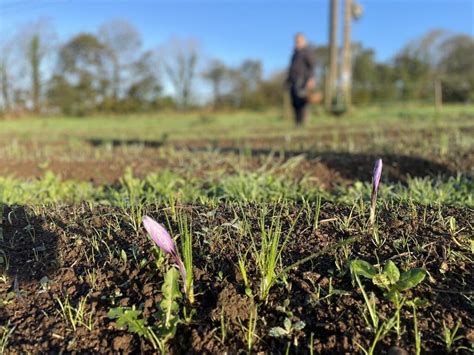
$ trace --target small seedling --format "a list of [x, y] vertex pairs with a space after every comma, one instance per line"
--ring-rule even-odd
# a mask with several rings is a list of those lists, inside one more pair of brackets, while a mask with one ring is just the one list
[[293, 342], [294, 346], [298, 346], [297, 336], [294, 333], [299, 331], [303, 329], [306, 325], [303, 321], [299, 321], [294, 323], [293, 324], [289, 318], [285, 318], [283, 323], [283, 327], [279, 327], [279, 326], [271, 328], [269, 332], [269, 335], [276, 338], [293, 338]]
[[380, 339], [386, 336], [395, 325], [396, 321], [394, 316], [386, 320], [381, 325], [379, 316], [377, 312], [376, 304], [377, 304], [374, 293], [371, 293], [370, 297], [367, 295], [359, 277], [360, 276], [367, 278], [372, 279], [377, 275], [377, 273], [374, 267], [368, 263], [362, 260], [355, 260], [351, 262], [351, 272], [359, 287], [363, 295], [370, 317], [370, 322], [364, 314], [365, 322], [370, 325], [375, 334], [372, 344], [368, 350], [361, 346], [363, 345], [357, 344], [362, 351], [367, 355], [371, 355], [374, 354], [375, 348]]
[[258, 310], [256, 305], [255, 308], [251, 309], [250, 312], [248, 321], [247, 332], [247, 343], [248, 351], [250, 354], [253, 347], [254, 341], [256, 334], [256, 332], [257, 321], [258, 317], [257, 314]]
[[266, 224], [267, 211], [263, 210], [259, 218], [260, 234], [260, 245], [258, 245], [255, 239], [251, 234], [252, 246], [251, 252], [261, 276], [260, 283], [260, 300], [267, 302], [270, 290], [279, 277], [278, 272], [281, 265], [281, 256], [302, 212], [293, 220], [289, 231], [284, 236], [282, 229], [282, 210], [277, 214], [271, 215], [271, 222], [269, 228]]
[[407, 305], [411, 306], [412, 307], [413, 315], [414, 331], [415, 339], [415, 353], [416, 355], [420, 355], [421, 351], [421, 333], [418, 328], [417, 315], [417, 308], [420, 307], [426, 306], [428, 301], [417, 298], [413, 300], [407, 301]]
[[245, 290], [245, 294], [249, 297], [253, 297], [252, 289], [251, 289], [248, 277], [246, 265], [245, 260], [247, 252], [243, 255], [239, 254], [238, 262], [238, 266], [243, 280], [244, 282]]
[[130, 309], [125, 309], [122, 307], [113, 308], [108, 313], [108, 317], [112, 319], [116, 319], [118, 327], [126, 328], [130, 332], [135, 333], [149, 341], [155, 349], [160, 349], [161, 353], [165, 353], [165, 347], [167, 342], [175, 335], [177, 326], [180, 321], [178, 316], [179, 306], [176, 300], [181, 297], [178, 284], [178, 271], [174, 268], [170, 268], [166, 274], [164, 283], [162, 287], [163, 299], [160, 303], [159, 323], [149, 326], [142, 317], [142, 310], [137, 310], [135, 306]]
[[68, 296], [66, 296], [62, 301], [58, 296], [56, 299], [60, 307], [60, 313], [69, 324], [70, 324], [75, 332], [77, 328], [80, 325], [84, 326], [87, 330], [92, 331], [94, 323], [92, 317], [94, 312], [90, 311], [87, 315], [86, 308], [87, 300], [88, 296], [83, 297], [80, 299], [76, 308], [72, 306]]
[[421, 268], [415, 268], [402, 273], [401, 273], [393, 261], [389, 260], [381, 271], [379, 273], [376, 268], [364, 260], [356, 259], [351, 262], [351, 269], [356, 276], [362, 276], [372, 280], [373, 284], [387, 291], [386, 295], [389, 300], [399, 297], [401, 292], [413, 288], [423, 281], [426, 275], [426, 270]]
[[455, 347], [455, 343], [460, 340], [464, 338], [464, 336], [460, 335], [458, 335], [458, 331], [461, 324], [461, 323], [460, 319], [456, 324], [453, 329], [450, 329], [446, 324], [444, 320], [443, 321], [443, 330], [444, 328], [442, 340], [444, 340], [446, 346], [446, 350], [447, 352], [458, 351], [462, 349], [465, 350], [470, 350], [467, 348], [462, 346], [458, 347]]
[[[385, 291], [384, 296], [394, 304], [396, 308], [396, 324], [397, 334], [400, 335], [400, 311], [406, 301], [406, 297], [401, 292], [413, 288], [423, 281], [426, 276], [426, 270], [421, 268], [415, 268], [401, 273], [393, 261], [389, 260], [385, 265], [383, 269], [379, 271], [369, 263], [363, 260], [353, 260], [351, 263], [351, 270], [365, 298], [366, 298], [359, 276], [372, 280], [373, 284], [377, 286]], [[376, 326], [378, 323], [378, 317], [375, 311], [375, 304], [366, 301], [372, 321], [372, 325]]]

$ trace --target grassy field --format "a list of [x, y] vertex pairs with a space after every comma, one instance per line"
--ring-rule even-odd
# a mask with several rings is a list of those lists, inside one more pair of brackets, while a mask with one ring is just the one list
[[[78, 118], [34, 118], [0, 122], [0, 205], [3, 210], [0, 228], [0, 353], [48, 352], [81, 352], [244, 353], [367, 353], [472, 352], [474, 337], [472, 268], [474, 240], [474, 106], [451, 106], [438, 111], [421, 107], [361, 108], [340, 119], [316, 114], [306, 128], [297, 130], [280, 112], [198, 113]], [[141, 221], [146, 214], [159, 222], [172, 234], [187, 273], [180, 279], [176, 255], [167, 255], [152, 242]], [[384, 162], [377, 202], [371, 205], [373, 166], [378, 157]], [[371, 208], [375, 208], [375, 221], [370, 221]]]

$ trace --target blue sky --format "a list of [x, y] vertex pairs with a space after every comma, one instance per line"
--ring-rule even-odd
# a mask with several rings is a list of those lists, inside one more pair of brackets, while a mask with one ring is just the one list
[[[329, 0], [245, 0], [239, 1], [221, 0], [208, 1], [176, 0], [172, 1], [148, 0], [105, 0], [100, 1], [86, 0], [0, 0], [0, 34], [8, 36], [22, 25], [43, 18], [50, 19], [54, 25], [60, 40], [64, 40], [73, 34], [81, 31], [96, 32], [101, 23], [114, 18], [126, 19], [142, 33], [145, 47], [156, 48], [172, 36], [198, 38], [207, 58], [217, 57], [229, 64], [237, 64], [246, 58], [262, 59], [267, 74], [287, 65], [291, 51], [293, 34], [298, 31], [306, 33], [310, 40], [317, 43], [327, 43], [328, 12]], [[362, 42], [365, 46], [375, 48], [378, 60], [388, 60], [408, 41], [422, 35], [432, 29], [437, 28], [474, 35], [474, 0], [358, 0], [364, 8], [364, 16], [353, 26], [353, 40]]]

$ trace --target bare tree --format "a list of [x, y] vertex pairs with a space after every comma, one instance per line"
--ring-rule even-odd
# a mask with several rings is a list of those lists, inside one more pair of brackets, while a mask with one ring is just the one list
[[141, 37], [138, 31], [130, 23], [125, 20], [119, 19], [114, 19], [103, 24], [99, 29], [98, 36], [101, 42], [109, 49], [112, 60], [112, 70], [110, 79], [112, 92], [112, 96], [116, 101], [124, 90], [123, 84], [127, 79], [131, 81], [131, 78], [126, 78], [127, 74], [131, 69], [132, 63], [138, 60], [142, 43]]
[[162, 86], [160, 82], [157, 67], [158, 69], [156, 54], [154, 51], [146, 51], [141, 57], [134, 61], [130, 70], [132, 78], [130, 84], [127, 88], [126, 98], [135, 106], [135, 110], [145, 110], [151, 106], [156, 101], [157, 97], [161, 94]]
[[442, 55], [442, 51], [439, 50], [441, 45], [448, 39], [450, 38], [450, 33], [442, 29], [435, 29], [430, 31], [426, 34], [407, 43], [397, 55], [402, 57], [403, 55], [415, 58], [433, 67], [437, 65], [441, 59]]
[[[17, 44], [20, 72], [26, 71], [29, 75], [30, 79], [29, 86], [29, 98], [31, 101], [33, 111], [39, 113], [41, 109], [41, 101], [43, 90], [43, 80], [42, 76], [46, 58], [52, 54], [55, 48], [56, 34], [52, 25], [48, 20], [40, 20], [25, 26], [14, 36], [14, 43]], [[26, 90], [22, 88], [21, 91]]]
[[432, 94], [434, 84], [435, 94], [438, 88], [435, 83], [441, 79], [440, 74], [437, 68], [445, 52], [441, 47], [445, 40], [450, 37], [448, 32], [441, 30], [432, 30], [426, 34], [407, 43], [394, 58], [394, 64], [398, 79], [402, 85], [399, 93], [406, 99], [422, 99]]
[[223, 86], [226, 80], [229, 75], [229, 69], [224, 63], [216, 59], [210, 62], [208, 69], [203, 73], [203, 78], [211, 83], [213, 95], [213, 105], [215, 109], [220, 103], [223, 92]]
[[262, 63], [258, 60], [246, 59], [236, 69], [232, 70], [232, 82], [233, 80], [232, 88], [234, 101], [234, 105], [241, 108], [248, 105], [249, 101], [251, 102], [254, 94], [262, 81], [263, 68]]
[[191, 102], [193, 91], [193, 85], [195, 80], [200, 52], [198, 44], [196, 40], [190, 38], [186, 39], [172, 38], [164, 45], [162, 47], [160, 51], [163, 59], [163, 63], [165, 71], [175, 92], [176, 97], [176, 101], [180, 108], [184, 109], [188, 108]]

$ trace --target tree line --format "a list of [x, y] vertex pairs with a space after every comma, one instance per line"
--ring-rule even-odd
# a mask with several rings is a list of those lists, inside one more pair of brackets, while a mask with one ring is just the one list
[[[0, 43], [0, 113], [5, 114], [41, 113], [46, 114], [85, 115], [103, 112], [117, 113], [144, 112], [166, 109], [185, 110], [208, 105], [214, 109], [262, 109], [283, 105], [286, 68], [264, 78], [262, 61], [255, 59], [246, 59], [240, 65], [230, 66], [218, 59], [206, 59], [198, 41], [192, 39], [172, 38], [154, 50], [144, 49], [140, 33], [125, 20], [112, 20], [103, 24], [96, 33], [78, 33], [60, 44], [53, 28], [49, 23], [40, 21], [20, 29], [13, 37]], [[474, 37], [437, 30], [410, 42], [389, 61], [377, 62], [375, 51], [358, 43], [352, 43], [352, 93], [354, 105], [416, 100], [428, 102], [433, 99], [435, 84], [439, 85], [444, 102], [473, 102], [474, 96]], [[312, 46], [316, 62], [315, 77], [320, 89], [323, 90], [328, 68], [329, 49], [327, 45]], [[164, 82], [173, 88], [173, 95], [165, 94]], [[210, 92], [209, 96], [201, 93], [205, 85]]]

